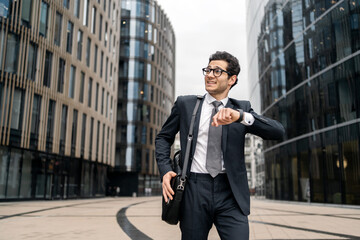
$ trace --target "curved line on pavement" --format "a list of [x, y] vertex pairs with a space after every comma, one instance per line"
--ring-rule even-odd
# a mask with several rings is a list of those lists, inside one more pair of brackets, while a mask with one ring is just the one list
[[[11, 215], [9, 215], [1, 216], [0, 219], [1, 220], [9, 218], [22, 216], [30, 214], [42, 212], [47, 211], [64, 208], [77, 206], [80, 205], [86, 205], [98, 203], [103, 202], [105, 201], [95, 201], [93, 202], [83, 203], [79, 203], [67, 205], [53, 207], [49, 208], [45, 208], [32, 211], [19, 213]], [[116, 200], [112, 200], [110, 201], [114, 201]]]
[[[256, 207], [258, 209], [262, 209], [266, 210], [275, 211], [291, 213], [299, 214], [304, 215], [314, 215], [319, 216], [332, 217], [348, 219], [356, 220], [360, 220], [360, 218], [356, 217], [348, 217], [346, 216], [350, 214], [328, 214], [310, 213], [296, 211], [284, 210], [274, 208]], [[354, 215], [359, 216], [359, 214], [351, 214]]]
[[140, 202], [132, 204], [120, 209], [117, 214], [116, 217], [117, 217], [117, 221], [119, 225], [122, 229], [131, 239], [140, 240], [152, 240], [152, 238], [151, 238], [142, 232], [133, 225], [128, 219], [126, 215], [126, 210], [131, 207], [136, 205], [144, 203], [150, 201], [144, 201]]
[[330, 235], [344, 238], [349, 239], [359, 239], [359, 236], [350, 235], [338, 233], [329, 232], [320, 230], [311, 229], [307, 228], [297, 227], [286, 225], [273, 223], [263, 222], [264, 221], [249, 220], [249, 222], [254, 223], [269, 225], [278, 227], [283, 228], [287, 228], [297, 230], [312, 232], [322, 234]]

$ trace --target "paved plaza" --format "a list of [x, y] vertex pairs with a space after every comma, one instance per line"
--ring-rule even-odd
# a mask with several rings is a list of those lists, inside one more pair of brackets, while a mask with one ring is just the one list
[[[0, 202], [0, 239], [12, 240], [21, 239], [100, 239], [105, 240], [110, 239], [125, 240], [129, 239], [144, 240], [153, 239], [157, 240], [180, 239], [179, 227], [169, 225], [161, 221], [160, 217], [161, 211], [161, 197], [140, 197], [136, 198], [124, 197], [105, 198], [78, 200], [46, 201]], [[317, 204], [297, 203], [252, 199], [251, 214], [249, 218], [250, 226], [250, 239], [360, 239], [360, 208], [353, 206], [336, 206]], [[209, 235], [210, 240], [220, 239], [214, 226]]]

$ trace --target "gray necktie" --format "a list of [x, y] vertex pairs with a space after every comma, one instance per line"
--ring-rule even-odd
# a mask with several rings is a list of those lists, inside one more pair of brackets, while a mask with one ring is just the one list
[[222, 151], [221, 146], [222, 126], [214, 127], [211, 125], [213, 116], [218, 112], [218, 108], [222, 103], [219, 101], [215, 101], [211, 103], [215, 106], [214, 107], [210, 120], [210, 123], [208, 135], [207, 155], [206, 158], [206, 168], [210, 174], [213, 178], [217, 176], [222, 170], [222, 163], [221, 159]]

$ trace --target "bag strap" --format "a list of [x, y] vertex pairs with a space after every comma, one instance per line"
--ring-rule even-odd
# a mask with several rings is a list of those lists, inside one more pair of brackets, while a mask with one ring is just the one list
[[197, 96], [197, 101], [194, 109], [192, 115], [192, 117], [189, 130], [187, 141], [187, 144], [184, 159], [184, 163], [182, 171], [181, 180], [184, 181], [185, 181], [186, 177], [187, 167], [189, 161], [189, 157], [191, 145], [193, 138], [193, 131], [195, 119], [196, 114], [199, 107], [199, 105], [203, 97], [204, 96]]

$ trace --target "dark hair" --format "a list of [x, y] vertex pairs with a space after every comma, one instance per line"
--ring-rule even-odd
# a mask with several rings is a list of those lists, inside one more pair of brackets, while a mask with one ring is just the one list
[[238, 81], [238, 77], [237, 77], [240, 72], [240, 66], [237, 58], [225, 51], [217, 51], [216, 53], [212, 54], [209, 58], [209, 63], [214, 60], [223, 60], [227, 62], [228, 64], [227, 70], [230, 74], [229, 78], [234, 75], [236, 75], [236, 80], [234, 84], [233, 84], [231, 88], [236, 85]]

